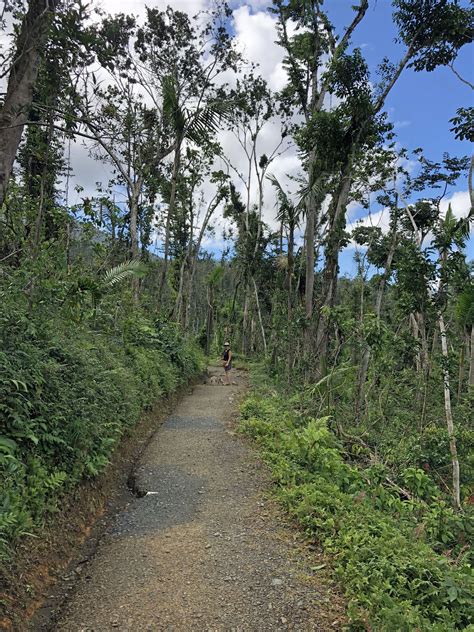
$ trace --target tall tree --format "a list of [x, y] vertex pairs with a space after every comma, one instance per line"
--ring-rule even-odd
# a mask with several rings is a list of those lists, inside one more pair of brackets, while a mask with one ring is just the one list
[[60, 5], [60, 0], [30, 0], [21, 24], [10, 65], [8, 81], [6, 94], [0, 109], [0, 206], [3, 204], [17, 151], [33, 98], [35, 84], [37, 79], [43, 46], [47, 40], [51, 17]]

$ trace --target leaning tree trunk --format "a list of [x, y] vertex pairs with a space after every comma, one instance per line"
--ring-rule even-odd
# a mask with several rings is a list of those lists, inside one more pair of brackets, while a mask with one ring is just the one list
[[314, 149], [310, 154], [309, 163], [309, 175], [308, 182], [310, 190], [309, 190], [306, 202], [306, 227], [304, 239], [305, 263], [305, 318], [306, 322], [305, 335], [305, 342], [307, 351], [311, 348], [312, 338], [313, 333], [312, 328], [312, 322], [314, 306], [315, 257], [315, 241], [316, 223], [320, 198], [318, 191], [319, 181], [315, 181], [316, 176], [315, 171], [316, 153]]
[[4, 201], [16, 154], [21, 138], [24, 126], [28, 119], [28, 114], [33, 98], [34, 87], [37, 79], [39, 66], [41, 58], [41, 49], [47, 37], [49, 20], [59, 4], [59, 0], [30, 0], [27, 12], [23, 20], [18, 37], [13, 64], [10, 71], [5, 99], [0, 112], [0, 208]]
[[445, 413], [448, 431], [452, 465], [453, 495], [453, 503], [456, 509], [461, 509], [460, 492], [460, 472], [458, 459], [451, 404], [450, 381], [448, 362], [448, 347], [446, 330], [443, 313], [439, 312], [439, 326], [443, 359], [442, 367], [443, 375], [444, 391]]

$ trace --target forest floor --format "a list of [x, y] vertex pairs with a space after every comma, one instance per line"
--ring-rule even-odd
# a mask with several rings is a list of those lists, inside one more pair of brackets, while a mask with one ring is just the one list
[[268, 472], [249, 442], [236, 432], [238, 401], [246, 387], [245, 372], [233, 371], [236, 384], [226, 388], [217, 381], [223, 369], [211, 366], [206, 383], [197, 385], [178, 405], [152, 438], [135, 469], [133, 483], [135, 494], [124, 508], [113, 517], [94, 554], [81, 565], [76, 584], [52, 620], [33, 623], [33, 629], [77, 632], [134, 631], [229, 631], [340, 630], [344, 621], [344, 602], [330, 578], [320, 552], [308, 544], [269, 496], [271, 482]]

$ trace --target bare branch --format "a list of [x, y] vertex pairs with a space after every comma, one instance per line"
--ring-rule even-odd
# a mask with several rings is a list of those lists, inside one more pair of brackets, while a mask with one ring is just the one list
[[459, 80], [470, 87], [470, 88], [474, 90], [474, 84], [463, 78], [457, 71], [454, 67], [453, 64], [450, 64], [449, 67]]

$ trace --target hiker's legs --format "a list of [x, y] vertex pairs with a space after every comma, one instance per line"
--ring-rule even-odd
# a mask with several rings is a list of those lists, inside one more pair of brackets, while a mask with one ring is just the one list
[[230, 369], [225, 369], [224, 381], [225, 385], [229, 385], [231, 384], [230, 379]]

